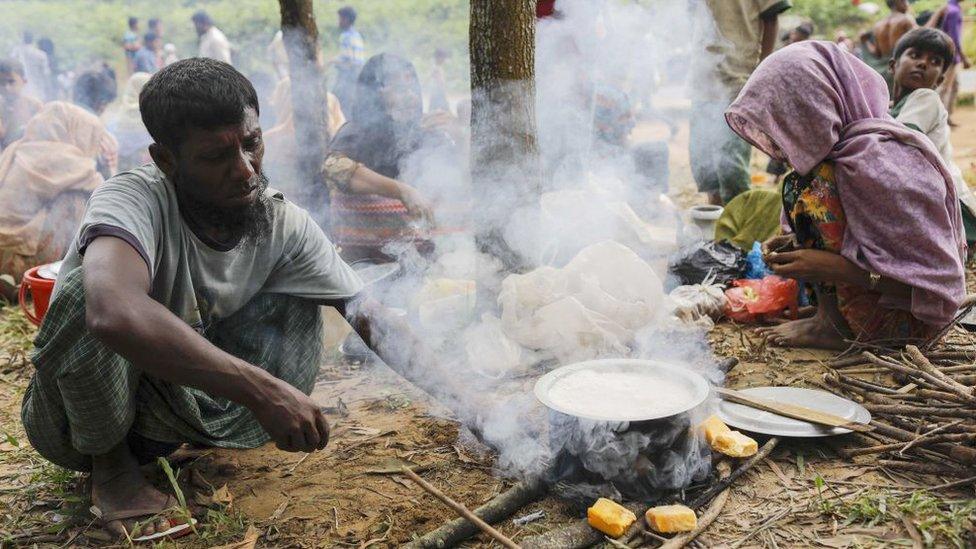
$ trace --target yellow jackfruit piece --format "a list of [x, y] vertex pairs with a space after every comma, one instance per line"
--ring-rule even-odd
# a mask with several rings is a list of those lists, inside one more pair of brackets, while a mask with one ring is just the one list
[[758, 445], [755, 440], [737, 431], [731, 431], [728, 433], [722, 433], [716, 436], [713, 444], [711, 445], [714, 450], [731, 457], [739, 458], [752, 456], [758, 452]]
[[707, 443], [714, 448], [714, 440], [718, 435], [731, 432], [731, 429], [716, 415], [711, 415], [698, 427], [702, 430]]
[[683, 505], [667, 505], [655, 507], [648, 509], [645, 515], [648, 526], [654, 531], [660, 533], [669, 533], [688, 532], [694, 530], [697, 526], [697, 518], [693, 510]]
[[624, 534], [627, 530], [637, 519], [636, 515], [631, 511], [617, 503], [611, 500], [604, 498], [599, 498], [587, 512], [587, 517], [589, 525], [603, 533], [615, 538]]

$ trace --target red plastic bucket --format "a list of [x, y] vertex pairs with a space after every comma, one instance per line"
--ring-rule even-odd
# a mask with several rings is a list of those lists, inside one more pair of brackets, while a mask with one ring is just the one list
[[[32, 323], [39, 326], [48, 308], [51, 295], [55, 285], [55, 280], [39, 277], [38, 270], [43, 266], [40, 266], [29, 269], [24, 275], [19, 290], [19, 302], [25, 314]], [[33, 312], [27, 303], [28, 292], [33, 303]]]

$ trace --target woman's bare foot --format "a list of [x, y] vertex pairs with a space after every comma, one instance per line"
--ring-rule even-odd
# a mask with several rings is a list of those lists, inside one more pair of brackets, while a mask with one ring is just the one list
[[134, 510], [147, 510], [140, 516], [123, 520], [110, 520], [103, 523], [107, 530], [121, 538], [144, 536], [169, 529], [170, 525], [165, 518], [152, 516], [162, 512], [173, 505], [172, 499], [156, 489], [145, 479], [140, 470], [137, 461], [130, 451], [127, 444], [123, 442], [108, 453], [100, 456], [93, 456], [91, 482], [91, 503], [106, 517]]
[[789, 347], [803, 347], [838, 350], [844, 349], [848, 347], [842, 334], [821, 315], [784, 323], [774, 327], [761, 329], [760, 334], [764, 336], [768, 342], [776, 346]]

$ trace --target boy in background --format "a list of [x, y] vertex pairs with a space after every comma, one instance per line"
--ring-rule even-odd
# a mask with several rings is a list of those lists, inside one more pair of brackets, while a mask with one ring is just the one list
[[952, 176], [957, 195], [962, 204], [962, 210], [966, 239], [971, 251], [976, 241], [976, 198], [964, 180], [961, 171], [954, 162], [947, 111], [936, 89], [944, 82], [946, 71], [956, 63], [956, 49], [953, 39], [942, 31], [931, 28], [920, 28], [908, 32], [898, 41], [893, 52], [890, 68], [894, 80], [893, 103], [890, 113], [899, 122], [928, 136], [942, 157]]
[[26, 124], [43, 106], [42, 102], [23, 93], [23, 89], [27, 82], [23, 65], [14, 59], [0, 59], [0, 150], [21, 137]]

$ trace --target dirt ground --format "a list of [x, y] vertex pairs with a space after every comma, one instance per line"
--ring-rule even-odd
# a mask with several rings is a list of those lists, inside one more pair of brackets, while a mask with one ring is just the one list
[[[450, 419], [450, 413], [381, 364], [359, 365], [343, 363], [334, 349], [346, 332], [338, 321], [325, 337], [332, 351], [326, 358], [313, 396], [330, 411], [333, 438], [327, 450], [312, 455], [284, 453], [271, 446], [246, 451], [189, 450], [172, 460], [180, 489], [200, 521], [197, 535], [164, 546], [211, 547], [229, 543], [229, 547], [260, 547], [395, 547], [455, 517], [452, 512], [396, 471], [405, 464], [418, 466], [425, 479], [468, 507], [479, 506], [510, 486], [513, 480], [497, 477], [491, 453]], [[974, 511], [957, 503], [973, 499], [973, 487], [930, 497], [916, 490], [942, 483], [944, 479], [897, 474], [877, 467], [871, 456], [843, 461], [822, 441], [782, 441], [770, 457], [736, 482], [721, 517], [696, 543], [702, 547], [876, 547], [913, 546], [905, 521], [922, 530], [926, 546], [954, 546], [953, 537], [973, 527]], [[33, 330], [17, 309], [8, 306], [0, 309], [0, 546], [106, 546], [87, 513], [83, 477], [46, 464], [27, 444], [19, 418], [19, 406], [32, 370], [26, 355]], [[715, 355], [741, 359], [726, 379], [730, 387], [765, 385], [814, 386], [824, 372], [830, 353], [767, 348], [751, 329], [723, 323], [709, 333]], [[516, 517], [543, 509], [546, 518], [521, 527], [503, 521], [498, 528], [516, 541], [580, 520], [566, 504], [550, 497], [522, 509]], [[953, 135], [960, 166], [971, 170], [976, 160], [976, 110], [969, 108], [955, 114], [961, 126]], [[672, 142], [674, 194], [693, 200], [687, 165], [687, 123]], [[161, 489], [173, 490], [156, 465], [146, 467]], [[637, 132], [644, 136], [668, 135], [662, 126], [643, 125]], [[497, 547], [484, 538], [474, 538], [465, 547]]]

